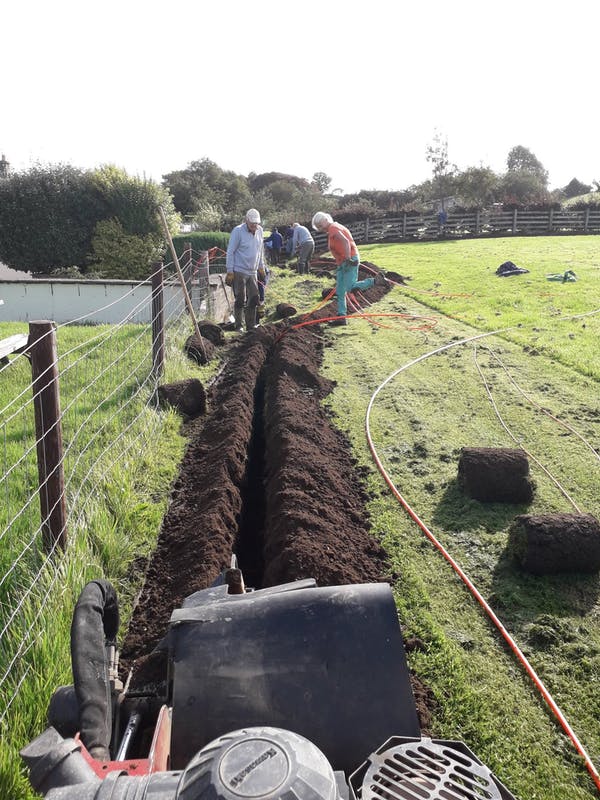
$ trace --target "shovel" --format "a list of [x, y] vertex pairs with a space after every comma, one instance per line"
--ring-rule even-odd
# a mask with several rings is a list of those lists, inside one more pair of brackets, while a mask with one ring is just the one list
[[231, 305], [226, 288], [223, 278], [221, 274], [219, 274], [219, 278], [228, 306], [230, 314], [228, 320], [229, 323], [232, 324], [235, 322], [235, 318], [233, 314]]

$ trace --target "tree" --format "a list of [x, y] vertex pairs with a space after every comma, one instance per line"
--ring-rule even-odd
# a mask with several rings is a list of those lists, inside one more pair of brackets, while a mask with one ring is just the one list
[[206, 203], [201, 205], [197, 212], [192, 216], [192, 222], [196, 225], [198, 230], [203, 231], [219, 231], [223, 215], [221, 209], [214, 205]]
[[304, 179], [297, 176], [278, 172], [259, 173], [250, 173], [247, 178], [248, 186], [251, 192], [255, 193], [261, 190], [269, 187], [272, 183], [283, 181], [293, 184], [298, 190], [306, 191], [309, 187], [309, 183]]
[[322, 194], [326, 193], [329, 189], [332, 183], [332, 179], [326, 173], [322, 172], [315, 172], [312, 178], [312, 184], [315, 185]]
[[432, 185], [435, 197], [440, 200], [442, 208], [444, 208], [445, 202], [445, 198], [452, 194], [453, 178], [456, 171], [456, 166], [450, 163], [448, 156], [448, 141], [437, 130], [434, 134], [433, 142], [427, 146], [426, 153], [426, 160], [432, 164], [432, 170], [433, 174]]
[[526, 147], [520, 145], [512, 148], [507, 157], [507, 172], [503, 179], [504, 202], [524, 204], [529, 203], [543, 203], [548, 202], [549, 198], [547, 187], [548, 181], [548, 172], [532, 152]]
[[455, 176], [455, 188], [460, 204], [465, 206], [484, 207], [499, 199], [500, 177], [488, 167], [470, 167]]
[[264, 188], [264, 192], [268, 194], [272, 199], [276, 208], [288, 208], [297, 205], [302, 194], [293, 183], [286, 180], [279, 180], [270, 184]]
[[163, 175], [163, 185], [173, 197], [174, 207], [183, 215], [195, 215], [203, 207], [208, 205], [220, 208], [224, 216], [235, 217], [242, 215], [246, 209], [252, 205], [252, 199], [247, 180], [234, 172], [222, 170], [216, 163], [206, 157], [198, 161], [194, 161], [185, 169]]
[[562, 190], [566, 198], [571, 198], [576, 197], [580, 195], [586, 194], [592, 191], [592, 186], [584, 184], [575, 178], [573, 178]]
[[537, 178], [545, 190], [547, 188], [548, 176], [548, 172], [534, 154], [526, 147], [520, 145], [512, 148], [507, 157], [507, 170], [510, 172], [523, 172], [531, 175]]
[[548, 193], [541, 182], [538, 176], [526, 171], [521, 170], [519, 171], [507, 171], [501, 181], [502, 199], [504, 203], [524, 205], [529, 204], [544, 204], [550, 201]]

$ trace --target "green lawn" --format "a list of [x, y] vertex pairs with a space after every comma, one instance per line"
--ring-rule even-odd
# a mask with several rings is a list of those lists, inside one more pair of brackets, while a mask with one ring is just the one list
[[[413, 669], [432, 691], [437, 705], [432, 725], [435, 737], [463, 739], [518, 797], [560, 800], [597, 797], [590, 775], [520, 664], [447, 562], [399, 505], [374, 466], [365, 435], [366, 408], [375, 390], [395, 371], [400, 370], [378, 394], [369, 419], [375, 449], [398, 491], [477, 586], [530, 661], [597, 766], [600, 761], [600, 615], [598, 574], [534, 577], [520, 571], [507, 551], [508, 529], [516, 514], [580, 510], [600, 516], [597, 488], [600, 481], [600, 360], [597, 349], [600, 299], [600, 239], [592, 237], [548, 237], [361, 247], [361, 258], [411, 278], [407, 287], [397, 286], [371, 311], [385, 315], [326, 332], [335, 345], [325, 348], [324, 372], [337, 386], [326, 403], [352, 441], [359, 463], [367, 467], [372, 524], [391, 557], [398, 608], [408, 636], [417, 636], [422, 645], [408, 656]], [[455, 477], [461, 447], [525, 447], [537, 489], [531, 506], [479, 503], [462, 495]], [[499, 278], [494, 270], [507, 259], [529, 270], [529, 275]], [[554, 283], [545, 276], [570, 269], [577, 273], [577, 283]], [[500, 333], [456, 345], [484, 331]], [[559, 424], [544, 411], [570, 425], [573, 431]], [[321, 288], [310, 297], [316, 303]]]
[[[393, 373], [400, 370], [377, 395], [369, 420], [374, 446], [397, 489], [471, 578], [528, 657], [596, 764], [600, 764], [600, 583], [597, 574], [534, 578], [518, 570], [507, 551], [508, 527], [517, 513], [583, 510], [599, 516], [600, 426], [598, 331], [600, 237], [534, 237], [362, 247], [361, 258], [412, 278], [407, 285], [396, 287], [370, 311], [384, 315], [371, 321], [354, 319], [346, 329], [325, 329], [324, 372], [337, 386], [326, 402], [341, 429], [349, 435], [358, 463], [365, 468], [372, 528], [389, 552], [394, 592], [406, 636], [417, 637], [421, 645], [409, 654], [410, 665], [436, 698], [431, 733], [437, 738], [462, 739], [520, 800], [588, 800], [598, 795], [579, 757], [517, 661], [450, 566], [398, 504], [376, 468], [365, 435], [366, 410], [373, 393]], [[137, 444], [154, 413], [140, 395], [138, 409], [129, 413], [140, 421], [122, 446], [131, 455], [122, 469], [114, 458], [97, 481], [71, 552], [60, 575], [61, 592], [50, 593], [43, 621], [48, 632], [31, 651], [22, 697], [11, 709], [0, 747], [0, 797], [31, 798], [16, 750], [43, 729], [47, 698], [56, 684], [69, 680], [68, 630], [73, 603], [85, 578], [104, 572], [125, 598], [124, 625], [139, 576], [130, 572], [131, 559], [150, 551], [184, 444], [175, 415], [162, 415], [143, 452]], [[455, 482], [460, 449], [465, 446], [526, 447], [537, 490], [531, 507], [478, 503], [463, 496]], [[297, 276], [290, 270], [274, 268], [266, 298], [270, 313], [278, 302], [292, 302], [300, 312], [316, 308], [329, 279]], [[203, 371], [180, 358], [185, 331], [170, 343], [167, 380], [214, 374], [216, 364]], [[59, 353], [89, 341], [96, 329], [63, 329]], [[10, 383], [0, 381], [0, 407], [29, 378], [15, 367]], [[527, 275], [498, 279], [494, 270], [507, 259], [530, 271]], [[547, 274], [574, 270], [578, 282], [561, 284], [546, 280]], [[114, 434], [111, 409], [101, 406], [100, 426]], [[90, 376], [73, 374], [72, 398]], [[123, 542], [118, 531], [133, 524], [131, 542]], [[135, 328], [123, 334], [122, 350], [135, 339]], [[0, 338], [24, 328], [1, 325]], [[0, 655], [6, 668], [11, 641]], [[98, 402], [86, 395], [81, 404], [94, 407]], [[570, 425], [573, 431], [560, 425], [543, 411]], [[99, 395], [105, 398], [110, 388], [98, 385]], [[474, 341], [476, 333], [500, 332]], [[87, 362], [94, 375], [101, 361]], [[103, 450], [102, 435], [91, 446]], [[40, 584], [40, 599], [49, 582]]]

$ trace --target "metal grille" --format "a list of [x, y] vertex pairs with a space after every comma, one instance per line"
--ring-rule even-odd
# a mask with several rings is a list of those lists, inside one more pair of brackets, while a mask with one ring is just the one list
[[371, 756], [369, 766], [363, 780], [360, 794], [361, 800], [502, 800], [502, 796], [490, 772], [485, 766], [466, 755], [447, 746], [435, 743], [428, 739], [393, 747]]

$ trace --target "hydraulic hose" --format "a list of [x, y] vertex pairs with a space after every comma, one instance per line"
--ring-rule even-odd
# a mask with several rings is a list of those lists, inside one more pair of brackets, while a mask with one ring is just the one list
[[412, 508], [395, 486], [383, 465], [376, 451], [370, 432], [370, 413], [377, 396], [384, 387], [396, 376], [410, 367], [447, 349], [489, 336], [507, 332], [510, 328], [476, 335], [446, 344], [409, 362], [389, 375], [379, 386], [372, 395], [367, 408], [365, 425], [368, 444], [374, 460], [386, 483], [403, 508], [452, 567], [479, 603], [502, 636], [529, 676], [581, 757], [597, 788], [600, 792], [600, 774], [559, 707], [525, 656], [492, 609], [463, 570]]
[[113, 586], [105, 580], [97, 580], [88, 583], [82, 591], [75, 607], [71, 628], [71, 655], [74, 686], [79, 708], [79, 737], [92, 757], [103, 761], [110, 760], [110, 744], [112, 729], [112, 710], [111, 691], [105, 642], [116, 640], [119, 624], [118, 600]]

